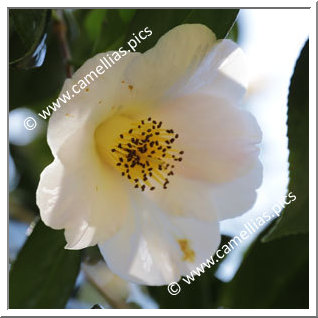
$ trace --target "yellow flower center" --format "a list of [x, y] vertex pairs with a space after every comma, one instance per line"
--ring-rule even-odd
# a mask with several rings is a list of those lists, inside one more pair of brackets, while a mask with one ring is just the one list
[[[108, 149], [105, 149], [105, 145], [99, 151], [106, 151], [114, 166], [120, 171], [121, 175], [129, 180], [134, 186], [142, 191], [146, 189], [155, 190], [157, 184], [166, 190], [169, 183], [169, 177], [174, 175], [173, 170], [176, 162], [182, 162], [183, 151], [176, 149], [173, 145], [179, 135], [171, 129], [165, 129], [162, 121], [156, 121], [150, 117], [136, 122], [130, 122], [129, 127], [122, 131], [118, 135], [118, 128], [119, 122], [116, 123], [116, 133], [113, 133], [112, 141], [107, 142]], [[105, 127], [97, 128], [97, 146], [101, 141], [99, 135], [107, 136]], [[122, 119], [122, 124], [125, 120], [126, 119]]]

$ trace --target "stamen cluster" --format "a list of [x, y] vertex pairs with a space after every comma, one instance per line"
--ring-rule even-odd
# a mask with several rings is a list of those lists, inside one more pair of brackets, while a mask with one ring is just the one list
[[152, 182], [155, 181], [165, 189], [169, 183], [169, 177], [174, 175], [173, 171], [175, 162], [181, 162], [184, 152], [173, 148], [172, 144], [178, 139], [179, 135], [171, 129], [162, 129], [162, 121], [158, 122], [150, 117], [146, 120], [141, 120], [140, 122], [132, 124], [132, 128], [126, 132], [119, 135], [117, 145], [111, 149], [112, 156], [118, 169], [120, 170], [123, 177], [127, 177], [129, 181], [133, 183], [135, 188], [140, 188], [143, 192], [147, 187], [152, 191], [156, 189]]

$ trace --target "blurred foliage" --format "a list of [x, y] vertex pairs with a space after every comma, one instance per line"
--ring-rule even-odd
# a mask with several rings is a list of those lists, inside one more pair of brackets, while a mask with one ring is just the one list
[[28, 70], [20, 70], [9, 68], [9, 96], [10, 110], [19, 107], [27, 107], [37, 112], [41, 110], [51, 103], [57, 96], [64, 82], [66, 76], [63, 63], [60, 52], [60, 47], [55, 34], [54, 34], [50, 28], [48, 35], [48, 45], [46, 57], [42, 66], [39, 68]]
[[297, 197], [296, 201], [285, 209], [281, 217], [277, 220], [276, 225], [273, 229], [263, 240], [267, 241], [281, 237], [286, 235], [304, 233], [308, 233], [309, 227], [309, 41], [307, 41], [296, 64], [294, 74], [291, 81], [288, 99], [288, 134], [289, 140], [288, 144], [289, 148], [289, 165], [290, 174], [289, 191], [292, 191]]
[[[162, 308], [306, 308], [308, 304], [308, 233], [308, 191], [308, 42], [297, 63], [291, 84], [289, 97], [288, 126], [290, 157], [290, 180], [289, 189], [297, 195], [297, 200], [287, 207], [277, 224], [265, 231], [249, 249], [237, 274], [231, 282], [224, 284], [213, 275], [222, 262], [199, 277], [190, 285], [180, 281], [182, 292], [176, 296], [171, 296], [167, 291], [167, 287], [149, 287], [150, 294]], [[57, 30], [53, 27], [55, 19], [61, 18], [67, 29], [67, 38], [71, 56], [71, 63], [75, 70], [95, 54], [109, 50], [115, 50], [122, 46], [137, 32], [147, 26], [152, 30], [153, 34], [138, 46], [137, 50], [143, 52], [153, 46], [163, 34], [179, 24], [188, 23], [202, 23], [212, 29], [218, 38], [227, 37], [237, 41], [240, 28], [235, 22], [239, 10], [216, 9], [61, 9], [58, 16], [56, 10], [15, 10], [9, 9], [9, 47], [10, 51], [9, 88], [10, 110], [20, 107], [26, 107], [37, 113], [55, 100], [66, 77], [64, 60]], [[11, 308], [63, 308], [72, 292], [79, 269], [81, 257], [80, 252], [64, 250], [65, 241], [63, 232], [50, 229], [39, 221], [20, 252], [10, 271], [9, 304]], [[10, 209], [24, 210], [17, 214], [10, 211], [10, 215], [22, 215], [26, 213], [32, 215], [25, 218], [25, 222], [39, 213], [35, 201], [35, 193], [41, 171], [52, 161], [52, 155], [46, 141], [46, 131], [27, 146], [18, 146], [10, 144], [10, 152], [20, 176], [19, 185], [10, 194]], [[96, 246], [83, 250], [87, 260], [93, 263], [101, 258]], [[263, 243], [264, 238], [270, 242]], [[223, 241], [229, 238], [223, 237]]]
[[10, 66], [23, 69], [28, 69], [34, 67], [40, 67], [44, 60], [46, 52], [46, 40], [47, 36], [46, 32], [51, 12], [51, 10], [43, 9], [31, 9], [27, 10], [21, 9], [11, 9], [9, 12], [9, 34], [10, 38], [9, 43], [9, 56]]
[[11, 154], [14, 159], [16, 167], [20, 174], [19, 186], [10, 194], [10, 201], [14, 200], [15, 202], [23, 205], [27, 208], [37, 212], [37, 207], [35, 201], [35, 193], [39, 180], [40, 173], [53, 159], [46, 141], [46, 135], [41, 135], [41, 136], [28, 145], [26, 146], [22, 146], [10, 145], [10, 150]]
[[80, 265], [80, 251], [74, 251], [63, 249], [66, 243], [62, 229], [58, 231], [45, 226], [42, 221], [38, 221], [28, 239], [18, 255], [16, 260], [11, 267], [9, 279], [9, 308], [63, 308], [70, 296], [73, 289]]
[[108, 50], [116, 50], [123, 45], [128, 28], [130, 22], [135, 13], [135, 9], [120, 9], [116, 10], [112, 9], [94, 9], [90, 10], [65, 10], [64, 14], [68, 27], [69, 42], [72, 55], [72, 63], [76, 69], [84, 63], [89, 58], [101, 52], [104, 52]]
[[222, 284], [220, 292], [220, 298], [218, 301], [219, 306], [226, 308], [253, 309], [269, 309], [308, 308], [309, 304], [309, 240], [308, 235], [294, 235], [286, 237], [266, 243], [261, 243], [262, 234], [250, 248], [234, 279], [230, 283]]

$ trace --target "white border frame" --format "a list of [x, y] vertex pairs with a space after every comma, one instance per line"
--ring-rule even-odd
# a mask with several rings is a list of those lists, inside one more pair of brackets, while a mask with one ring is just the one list
[[[192, 2], [188, 1], [182, 1], [182, 7], [207, 8], [211, 7], [220, 8], [288, 8], [299, 8], [310, 7], [311, 18], [310, 25], [310, 79], [309, 86], [310, 92], [309, 99], [310, 115], [309, 122], [310, 126], [309, 133], [309, 167], [310, 171], [309, 182], [310, 231], [309, 235], [310, 261], [310, 305], [309, 309], [290, 310], [284, 309], [271, 310], [261, 309], [172, 309], [107, 309], [107, 313], [103, 310], [79, 309], [49, 309], [45, 310], [35, 309], [7, 309], [8, 287], [4, 282], [8, 282], [7, 263], [7, 248], [8, 232], [7, 221], [8, 196], [4, 194], [8, 191], [7, 180], [2, 177], [1, 184], [2, 206], [0, 239], [2, 260], [0, 264], [2, 281], [0, 292], [0, 314], [8, 316], [96, 316], [120, 316], [124, 315], [135, 316], [161, 316], [165, 315], [196, 316], [274, 316], [316, 316], [316, 7], [316, 1], [298, 0], [283, 1], [279, 0], [258, 1], [248, 0], [221, 0], [207, 1], [197, 0]], [[120, 1], [107, 1], [108, 7], [126, 7], [130, 8], [143, 7], [164, 7], [177, 8], [181, 4], [177, 1], [165, 0], [155, 3], [147, 2], [143, 0], [130, 1], [124, 0]], [[81, 4], [77, 1], [54, 0], [46, 2], [45, 7], [84, 7], [89, 8], [96, 7], [103, 8], [106, 3], [100, 0], [92, 0]], [[3, 43], [7, 42], [8, 7], [24, 7], [26, 2], [19, 0], [5, 1], [5, 6], [1, 5], [1, 29]], [[9, 102], [8, 98], [8, 50], [1, 49], [1, 74], [6, 74], [7, 83], [2, 82], [1, 89], [1, 96], [7, 96], [7, 106]], [[8, 129], [7, 110], [4, 102], [0, 110], [2, 123], [0, 127], [2, 131], [0, 137], [2, 149], [7, 148]], [[44, 3], [36, 0], [30, 0], [26, 3], [31, 7], [42, 7]], [[8, 159], [5, 165], [5, 156], [1, 155], [1, 166], [8, 168]], [[3, 175], [7, 175], [7, 171], [3, 171]]]

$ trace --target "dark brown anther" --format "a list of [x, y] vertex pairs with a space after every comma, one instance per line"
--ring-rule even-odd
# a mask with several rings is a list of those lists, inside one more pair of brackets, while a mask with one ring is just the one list
[[[174, 150], [171, 144], [180, 136], [174, 133], [173, 129], [160, 129], [163, 125], [162, 121], [158, 122], [149, 117], [139, 122], [131, 128], [119, 135], [122, 140], [116, 147], [110, 149], [114, 154], [115, 164], [119, 169], [122, 176], [126, 176], [128, 180], [132, 183], [135, 188], [139, 188], [144, 192], [147, 188], [151, 191], [155, 190], [155, 185], [148, 184], [151, 179], [158, 182], [166, 190], [169, 183], [167, 177], [175, 175], [172, 170], [175, 166], [171, 164], [174, 161], [181, 161], [181, 155], [185, 152]], [[136, 136], [142, 136], [139, 140]], [[142, 181], [143, 185], [140, 184]]]

